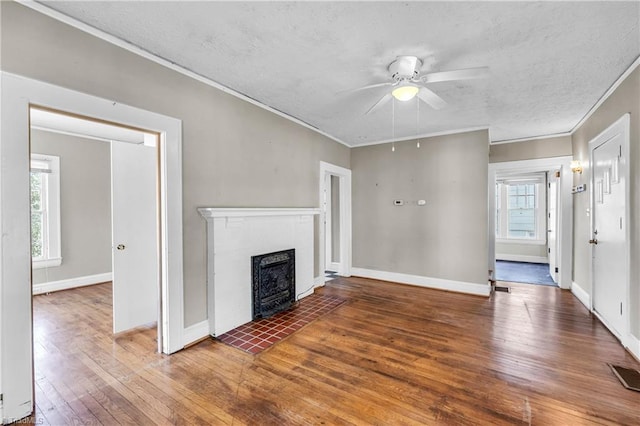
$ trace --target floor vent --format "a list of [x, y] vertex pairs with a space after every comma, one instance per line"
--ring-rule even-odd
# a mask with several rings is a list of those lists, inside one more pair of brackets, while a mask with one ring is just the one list
[[608, 364], [616, 376], [620, 381], [623, 386], [627, 389], [636, 391], [640, 392], [640, 371], [632, 369], [610, 364]]

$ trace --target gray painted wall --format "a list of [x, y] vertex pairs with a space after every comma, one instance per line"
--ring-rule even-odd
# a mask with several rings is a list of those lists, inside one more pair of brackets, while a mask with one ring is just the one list
[[[574, 185], [585, 184], [590, 185], [589, 148], [588, 143], [627, 112], [631, 114], [630, 133], [630, 196], [631, 216], [630, 220], [631, 244], [631, 273], [630, 277], [631, 287], [631, 330], [636, 338], [640, 338], [640, 265], [637, 261], [640, 257], [640, 69], [636, 68], [614, 92], [579, 129], [575, 131], [572, 137], [574, 158], [582, 163], [584, 170], [582, 174], [574, 174]], [[574, 254], [573, 281], [589, 294], [591, 293], [591, 279], [590, 262], [591, 250], [588, 241], [590, 237], [590, 219], [586, 212], [589, 207], [589, 192], [574, 195]]]
[[526, 141], [490, 145], [489, 163], [492, 163], [533, 159], [546, 158], [572, 155], [572, 150], [571, 135], [544, 139], [534, 139]]
[[[351, 160], [353, 183], [353, 266], [370, 269], [482, 284], [487, 284], [488, 232], [488, 188], [488, 131], [481, 131], [422, 139], [420, 148], [412, 141], [396, 143], [394, 153], [389, 143], [352, 149]], [[396, 198], [410, 202], [399, 208], [392, 203]], [[420, 199], [426, 199], [426, 206], [419, 207], [414, 203]]]
[[111, 239], [111, 194], [110, 147], [109, 143], [39, 130], [31, 129], [31, 153], [55, 155], [60, 157], [61, 248], [62, 262], [60, 266], [33, 270], [33, 283], [36, 284], [111, 272], [112, 268]]
[[[177, 118], [183, 121], [183, 162], [184, 282], [185, 327], [206, 319], [206, 255], [205, 222], [197, 212], [196, 207], [319, 207], [319, 160], [350, 169], [350, 152], [348, 148], [317, 133], [211, 87], [12, 2], [0, 2], [2, 8], [1, 27], [2, 69], [11, 72]], [[316, 256], [318, 252], [318, 242], [316, 237]], [[319, 270], [316, 257], [316, 276]], [[316, 236], [319, 224], [316, 219]]]
[[547, 257], [547, 244], [532, 244], [506, 243], [496, 242], [495, 250], [496, 254], [498, 260], [501, 254], [525, 256]]

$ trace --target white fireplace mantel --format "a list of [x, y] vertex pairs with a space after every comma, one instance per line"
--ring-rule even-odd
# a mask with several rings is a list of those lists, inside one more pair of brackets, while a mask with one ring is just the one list
[[245, 217], [268, 216], [294, 216], [313, 215], [320, 214], [320, 209], [316, 208], [198, 208], [199, 213], [205, 218], [228, 217]]
[[217, 336], [252, 320], [251, 257], [258, 255], [295, 248], [295, 261], [296, 299], [312, 294], [314, 287], [314, 215], [320, 214], [320, 209], [316, 208], [199, 208], [198, 211], [207, 222], [207, 267], [208, 311], [210, 334]]

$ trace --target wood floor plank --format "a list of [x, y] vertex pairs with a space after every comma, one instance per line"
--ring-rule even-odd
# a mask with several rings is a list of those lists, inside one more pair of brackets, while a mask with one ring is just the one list
[[609, 362], [640, 369], [637, 361], [621, 347], [620, 343], [570, 292], [547, 286], [509, 284], [512, 293], [497, 293], [488, 298], [458, 294], [354, 277], [334, 279], [318, 292], [347, 299], [344, 304], [255, 357], [210, 338], [169, 357], [156, 352], [155, 326], [151, 325], [113, 336], [111, 327], [111, 287], [109, 283], [34, 297], [34, 342], [36, 389], [36, 411], [29, 421], [40, 424], [235, 424], [260, 425], [310, 424], [353, 425], [370, 424], [393, 425], [443, 424], [640, 425], [640, 393], [624, 390], [605, 363]]

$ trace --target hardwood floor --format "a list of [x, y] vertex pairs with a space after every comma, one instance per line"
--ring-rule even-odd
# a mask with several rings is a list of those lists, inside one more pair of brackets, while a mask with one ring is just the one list
[[37, 411], [31, 420], [39, 424], [332, 424], [528, 424], [551, 425], [610, 424], [640, 425], [640, 393], [623, 389], [608, 367], [607, 362], [640, 368], [609, 332], [568, 292], [545, 286], [512, 284], [512, 293], [497, 293], [490, 299], [356, 278], [331, 280], [321, 292], [348, 298], [345, 304], [256, 356], [209, 339], [171, 356], [155, 354], [155, 329], [145, 329], [111, 338], [111, 285], [105, 284], [34, 297], [34, 326]]

